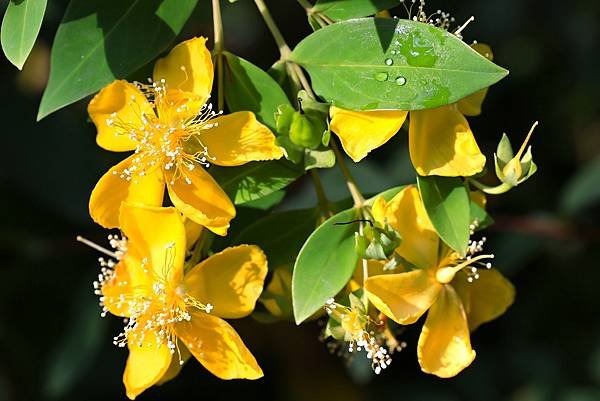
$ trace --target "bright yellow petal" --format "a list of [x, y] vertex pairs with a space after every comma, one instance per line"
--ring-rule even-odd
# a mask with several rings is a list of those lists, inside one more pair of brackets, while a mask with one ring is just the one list
[[396, 250], [400, 255], [418, 267], [425, 269], [433, 268], [437, 266], [439, 238], [428, 217], [416, 186], [412, 185], [404, 188], [389, 202], [384, 207], [380, 200], [373, 209], [375, 217], [379, 219], [384, 215], [384, 220], [379, 222], [387, 221], [400, 235], [402, 239], [400, 245]]
[[257, 121], [253, 112], [242, 111], [220, 116], [210, 120], [210, 124], [216, 124], [211, 129], [202, 130], [199, 134], [199, 139], [207, 149], [212, 163], [222, 166], [239, 166], [251, 161], [258, 161], [280, 159], [283, 155], [282, 149], [275, 144], [275, 136], [266, 126]]
[[487, 199], [485, 193], [482, 193], [484, 192], [477, 190], [473, 190], [475, 191], [470, 191], [469, 196], [472, 201], [479, 206], [484, 209], [485, 209], [487, 203]]
[[446, 285], [439, 295], [437, 300], [430, 309], [419, 339], [417, 349], [419, 363], [423, 371], [444, 378], [453, 377], [472, 363], [475, 357], [475, 352], [471, 347], [469, 332], [466, 315], [461, 300], [450, 285]]
[[222, 379], [257, 379], [263, 376], [262, 370], [235, 330], [224, 320], [216, 316], [199, 311], [193, 311], [191, 321], [177, 324], [176, 332], [181, 341], [186, 345], [193, 356], [208, 370], [216, 376]]
[[185, 230], [180, 213], [174, 208], [152, 207], [136, 204], [124, 203], [121, 208], [120, 219], [120, 225], [129, 242], [135, 245], [139, 249], [143, 256], [149, 258], [150, 265], [147, 269], [151, 268], [154, 274], [153, 282], [161, 281], [177, 285], [182, 278], [186, 247]]
[[149, 115], [154, 115], [153, 108], [146, 98], [134, 85], [123, 80], [116, 80], [102, 89], [88, 104], [88, 112], [91, 119], [97, 128], [97, 144], [102, 148], [113, 151], [130, 151], [136, 148], [137, 142], [130, 138], [128, 130], [123, 125], [138, 127], [142, 125], [141, 118], [143, 112]]
[[365, 287], [369, 299], [377, 309], [396, 322], [402, 324], [411, 324], [417, 321], [430, 307], [435, 302], [442, 287], [428, 271], [420, 269], [404, 273], [380, 275], [368, 278], [365, 283]]
[[212, 89], [213, 77], [213, 66], [210, 53], [205, 44], [207, 38], [201, 37], [185, 41], [175, 46], [166, 57], [156, 61], [153, 74], [154, 81], [166, 80], [167, 90], [174, 89], [193, 93], [201, 99], [200, 103], [204, 104], [208, 98]]
[[161, 344], [157, 346], [156, 336], [151, 331], [147, 331], [141, 346], [136, 342], [128, 342], [129, 354], [123, 376], [123, 382], [125, 386], [127, 397], [133, 400], [144, 391], [158, 382], [164, 375], [167, 371], [170, 365], [172, 356], [170, 351], [166, 344]]
[[398, 132], [405, 120], [408, 112], [399, 110], [358, 111], [354, 111], [342, 109], [332, 106], [330, 109], [330, 115], [331, 119], [330, 128], [339, 138], [346, 153], [351, 157], [353, 161], [358, 162], [364, 158], [371, 151], [383, 145]]
[[185, 275], [184, 282], [187, 294], [204, 304], [209, 303], [215, 307], [210, 313], [224, 318], [239, 318], [249, 315], [254, 309], [256, 302], [262, 291], [264, 282], [267, 272], [267, 260], [265, 255], [259, 247], [251, 245], [242, 245], [228, 248], [209, 257], [197, 265]]
[[164, 193], [164, 180], [162, 170], [156, 169], [143, 176], [128, 180], [121, 176], [122, 172], [132, 166], [132, 161], [135, 155], [132, 155], [115, 166], [102, 176], [91, 193], [89, 204], [89, 211], [92, 218], [95, 222], [106, 228], [114, 228], [119, 226], [119, 210], [122, 202], [132, 202], [155, 206], [162, 205]]
[[180, 372], [184, 365], [191, 356], [191, 354], [187, 348], [178, 340], [177, 340], [179, 344], [176, 353], [172, 357], [170, 365], [165, 373], [155, 385], [161, 385], [175, 378]]
[[170, 198], [175, 207], [180, 211], [188, 218], [201, 225], [207, 228], [216, 234], [224, 236], [227, 232], [230, 222], [235, 216], [236, 212], [233, 204], [227, 195], [215, 180], [202, 167], [198, 166], [194, 170], [185, 172], [191, 183], [189, 184], [181, 177], [174, 179], [172, 171], [165, 171], [167, 186]]
[[[502, 315], [513, 302], [515, 295], [515, 291], [514, 287], [500, 272], [495, 269], [481, 269], [478, 271], [479, 279], [465, 285], [463, 291], [457, 291], [463, 300], [468, 320], [469, 328], [472, 332], [482, 324], [493, 320]], [[463, 277], [458, 278], [464, 280]]]
[[455, 105], [449, 105], [438, 108], [418, 111], [412, 111], [410, 115], [409, 142], [410, 157], [417, 172], [423, 176], [431, 175], [448, 176], [470, 176], [480, 172], [485, 165], [485, 156], [481, 153], [466, 119], [457, 109]]
[[[481, 107], [489, 88], [486, 87], [462, 99], [457, 102], [458, 107], [461, 113], [468, 116], [475, 116], [481, 114]], [[491, 49], [487, 44], [478, 43], [470, 46], [479, 53], [491, 61], [493, 60], [493, 54]]]

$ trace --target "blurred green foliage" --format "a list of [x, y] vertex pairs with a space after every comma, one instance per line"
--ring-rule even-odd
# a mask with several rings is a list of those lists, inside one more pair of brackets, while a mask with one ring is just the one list
[[[488, 206], [497, 223], [486, 232], [500, 268], [517, 287], [517, 301], [503, 317], [480, 328], [471, 338], [478, 355], [472, 366], [451, 381], [423, 375], [418, 369], [415, 348], [419, 327], [410, 328], [403, 336], [409, 348], [395, 357], [391, 368], [375, 379], [361, 357], [349, 364], [330, 354], [318, 338], [321, 329], [316, 322], [297, 327], [291, 323], [261, 324], [249, 318], [234, 323], [265, 370], [265, 378], [256, 382], [221, 382], [195, 363], [188, 364], [176, 381], [148, 390], [139, 399], [284, 400], [433, 400], [590, 401], [600, 399], [600, 292], [599, 202], [600, 94], [594, 77], [600, 69], [598, 47], [600, 3], [596, 0], [556, 1], [489, 0], [429, 1], [431, 11], [441, 6], [462, 22], [472, 15], [477, 17], [464, 34], [466, 41], [476, 40], [491, 44], [498, 63], [512, 71], [508, 77], [490, 90], [482, 117], [469, 120], [481, 146], [491, 156], [504, 130], [518, 144], [534, 119], [541, 123], [533, 138], [535, 158], [540, 170], [536, 176], [498, 201], [490, 197]], [[119, 319], [101, 319], [91, 284], [97, 275], [96, 255], [73, 240], [78, 233], [102, 243], [107, 233], [94, 226], [86, 213], [89, 193], [99, 176], [118, 160], [95, 145], [93, 126], [86, 120], [85, 103], [78, 103], [35, 124], [35, 116], [47, 73], [50, 46], [67, 1], [49, 1], [41, 36], [22, 72], [18, 72], [7, 60], [0, 61], [0, 88], [3, 156], [0, 160], [0, 261], [0, 400], [112, 400], [125, 398], [120, 379], [127, 352], [113, 347], [111, 337], [120, 331]], [[277, 50], [251, 1], [241, 0], [234, 3], [223, 2], [226, 49], [266, 69], [277, 59]], [[353, 171], [364, 193], [372, 193], [412, 181], [406, 135], [398, 135]], [[278, 0], [269, 4], [289, 43], [294, 45], [311, 30], [301, 9], [293, 0]], [[312, 207], [317, 203], [308, 177], [290, 188], [279, 210]], [[180, 37], [212, 36], [209, 2], [201, 2]], [[337, 168], [322, 173], [326, 193], [333, 201], [348, 197]], [[240, 207], [232, 236], [265, 212], [260, 208]]]

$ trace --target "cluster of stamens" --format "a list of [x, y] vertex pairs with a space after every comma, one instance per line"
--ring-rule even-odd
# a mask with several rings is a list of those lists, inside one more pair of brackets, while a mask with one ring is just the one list
[[149, 79], [147, 84], [138, 82], [133, 83], [146, 98], [155, 113], [148, 113], [135, 96], [131, 95], [128, 105], [135, 115], [134, 119], [125, 121], [114, 112], [105, 120], [108, 126], [115, 128], [117, 135], [126, 135], [137, 144], [131, 166], [120, 171], [113, 172], [129, 182], [149, 174], [157, 168], [174, 171], [171, 183], [181, 178], [188, 184], [192, 183], [187, 173], [200, 165], [208, 167], [213, 159], [209, 154], [207, 147], [202, 143], [198, 135], [201, 131], [213, 128], [216, 124], [209, 121], [223, 112], [214, 112], [211, 103], [204, 103], [197, 112], [189, 108], [197, 99], [194, 94], [178, 91], [169, 91], [165, 80], [153, 81]]
[[[429, 15], [425, 10], [426, 0], [400, 0], [400, 2], [403, 6], [408, 16], [408, 19], [432, 25], [444, 30], [450, 31], [451, 27], [455, 22], [455, 18], [448, 13], [440, 9]], [[471, 16], [463, 25], [459, 27], [452, 33], [462, 40], [461, 33], [468, 24], [475, 19]]]
[[[212, 312], [213, 304], [204, 304], [187, 294], [182, 284], [174, 288], [168, 280], [175, 258], [175, 244], [167, 244], [165, 251], [165, 260], [162, 270], [157, 274], [150, 264], [147, 258], [142, 258], [140, 268], [148, 277], [152, 288], [124, 288], [130, 284], [121, 278], [117, 278], [116, 265], [124, 256], [127, 250], [127, 241], [124, 237], [114, 236], [109, 236], [109, 242], [113, 251], [108, 250], [79, 236], [78, 240], [109, 256], [109, 259], [99, 258], [101, 269], [97, 279], [93, 284], [95, 294], [99, 296], [102, 317], [106, 317], [110, 307], [123, 312], [129, 318], [125, 318], [123, 331], [113, 338], [113, 344], [119, 347], [125, 347], [128, 343], [140, 346], [154, 346], [159, 347], [165, 344], [173, 355], [177, 350], [180, 364], [183, 364], [173, 326], [179, 323], [191, 320], [190, 308], [201, 310], [207, 313]], [[123, 287], [123, 291], [117, 295], [105, 296], [103, 290], [106, 285], [114, 285], [116, 280], [119, 287]], [[149, 333], [153, 335], [148, 338]]]
[[[377, 325], [367, 316], [360, 316], [360, 312], [340, 304], [336, 303], [334, 299], [328, 299], [324, 307], [329, 316], [333, 316], [339, 320], [346, 333], [344, 341], [348, 343], [347, 350], [348, 354], [350, 355], [357, 351], [365, 350], [367, 359], [371, 360], [371, 366], [375, 374], [379, 374], [391, 364], [392, 359], [390, 354], [396, 351], [400, 351], [407, 346], [405, 342], [399, 342], [392, 336], [385, 332], [384, 323], [380, 321]], [[333, 351], [338, 348], [336, 342], [334, 345], [328, 348]], [[389, 352], [386, 347], [392, 345]], [[370, 331], [367, 326], [374, 326]], [[340, 351], [339, 355], [344, 355]]]

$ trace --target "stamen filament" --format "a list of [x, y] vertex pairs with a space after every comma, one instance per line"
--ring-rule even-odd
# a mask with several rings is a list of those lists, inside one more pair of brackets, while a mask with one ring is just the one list
[[116, 253], [109, 250], [85, 238], [81, 236], [77, 236], [76, 239], [77, 241], [82, 243], [89, 247], [98, 251], [106, 255], [115, 259], [120, 259], [118, 255]]

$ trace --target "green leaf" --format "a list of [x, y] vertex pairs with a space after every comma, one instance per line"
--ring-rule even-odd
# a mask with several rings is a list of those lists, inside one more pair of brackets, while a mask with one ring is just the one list
[[485, 209], [470, 198], [470, 222], [477, 221], [478, 225], [476, 230], [481, 230], [495, 223], [491, 216], [487, 213]]
[[319, 12], [336, 21], [340, 21], [345, 20], [373, 15], [379, 11], [395, 7], [399, 5], [399, 0], [354, 0], [350, 1], [346, 0], [318, 0], [312, 10], [314, 12]]
[[358, 258], [354, 248], [354, 233], [358, 228], [358, 224], [338, 225], [334, 223], [345, 223], [357, 219], [357, 211], [353, 208], [334, 215], [315, 230], [310, 236], [300, 251], [294, 267], [292, 282], [292, 294], [295, 322], [299, 324], [323, 307], [327, 299], [336, 295], [346, 284], [350, 278], [356, 266]]
[[600, 185], [597, 184], [600, 182], [600, 157], [597, 158], [582, 168], [571, 178], [561, 194], [559, 203], [561, 212], [570, 215], [574, 215], [596, 204], [600, 201]]
[[214, 165], [209, 168], [209, 172], [221, 186], [234, 202], [238, 205], [261, 198], [284, 188], [302, 175], [304, 171], [288, 161], [282, 160], [273, 160], [275, 161], [257, 162], [251, 162], [239, 167], [222, 167]]
[[4, 53], [11, 63], [15, 65], [18, 69], [22, 69], [25, 62], [33, 47], [40, 30], [45, 12], [47, 0], [11, 0], [6, 10], [2, 23], [0, 37], [2, 48]]
[[467, 248], [469, 237], [470, 213], [470, 202], [469, 195], [461, 178], [457, 177], [447, 177], [429, 176], [425, 177], [417, 176], [417, 180], [419, 191], [429, 218], [441, 239], [449, 246], [464, 257]]
[[316, 93], [335, 106], [353, 110], [392, 109], [412, 110], [431, 108], [455, 102], [468, 95], [493, 84], [505, 76], [508, 72], [488, 60], [452, 34], [431, 25], [409, 20], [369, 18], [340, 22], [316, 31], [300, 42], [291, 55], [292, 60], [303, 66], [309, 73]]
[[229, 52], [224, 52], [227, 63], [227, 73], [225, 76], [225, 98], [229, 110], [233, 112], [247, 110], [255, 113], [259, 121], [266, 125], [276, 133], [275, 115], [278, 106], [284, 104], [290, 104], [288, 99], [283, 90], [269, 74], [251, 63]]
[[244, 207], [262, 210], [268, 210], [272, 208], [278, 204], [282, 201], [286, 194], [285, 190], [277, 190], [265, 196], [252, 201], [244, 202], [243, 205]]
[[57, 31], [52, 49], [50, 75], [47, 87], [43, 95], [37, 117], [38, 121], [53, 112], [97, 91], [115, 79], [123, 78], [148, 62], [165, 50], [182, 28], [199, 0], [122, 0], [114, 2], [103, 0], [72, 0]]
[[304, 162], [304, 166], [305, 170], [309, 170], [315, 168], [330, 168], [334, 166], [336, 161], [335, 155], [333, 151], [329, 149], [323, 150], [316, 149], [318, 150], [305, 149]]

